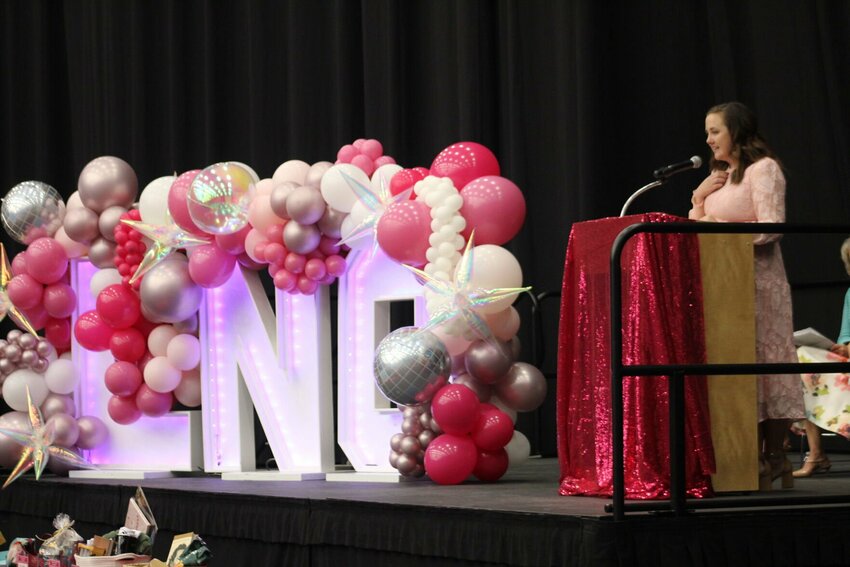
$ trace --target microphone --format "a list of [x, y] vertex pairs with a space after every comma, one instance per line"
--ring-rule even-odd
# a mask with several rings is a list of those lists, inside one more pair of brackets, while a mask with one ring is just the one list
[[702, 157], [694, 155], [689, 160], [673, 164], [657, 169], [653, 172], [653, 176], [657, 179], [664, 179], [680, 172], [690, 169], [700, 168], [703, 162]]

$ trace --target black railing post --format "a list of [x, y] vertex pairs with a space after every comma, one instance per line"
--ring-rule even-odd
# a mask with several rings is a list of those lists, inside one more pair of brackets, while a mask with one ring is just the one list
[[612, 495], [613, 515], [615, 520], [623, 520], [625, 504], [624, 454], [623, 379], [622, 342], [621, 270], [621, 258], [623, 246], [619, 241], [623, 236], [623, 243], [630, 237], [620, 233], [612, 249], [610, 269], [611, 274], [610, 287], [610, 331], [611, 393], [612, 415], [611, 419], [612, 435]]
[[671, 505], [674, 515], [679, 516], [685, 515], [686, 511], [685, 444], [684, 407], [684, 375], [680, 373], [674, 373], [669, 376], [668, 382], [669, 392], [668, 408], [669, 416], [669, 434], [670, 452], [669, 456], [670, 470], [670, 495]]

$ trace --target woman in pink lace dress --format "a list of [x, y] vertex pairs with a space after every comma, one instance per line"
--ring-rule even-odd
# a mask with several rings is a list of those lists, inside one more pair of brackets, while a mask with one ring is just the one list
[[[767, 222], [780, 223], [785, 221], [785, 180], [780, 164], [759, 133], [755, 116], [746, 106], [736, 101], [712, 107], [707, 113], [705, 123], [707, 142], [713, 154], [710, 161], [711, 173], [694, 192], [689, 218], [704, 221], [731, 222]], [[790, 291], [785, 272], [777, 234], [754, 235], [756, 321], [756, 356], [759, 363], [797, 362], [793, 338], [792, 307]], [[791, 422], [804, 417], [805, 413], [799, 375], [758, 376], [758, 398], [759, 430], [762, 446], [760, 488], [769, 489], [774, 479], [781, 477], [783, 489], [793, 486], [792, 468], [783, 451], [783, 443]]]

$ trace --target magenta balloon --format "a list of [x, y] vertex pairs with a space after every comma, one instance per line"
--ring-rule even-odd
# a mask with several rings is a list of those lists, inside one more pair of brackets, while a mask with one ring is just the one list
[[469, 437], [450, 434], [445, 434], [438, 437], [429, 444], [425, 452], [425, 470], [432, 480], [439, 484], [448, 485], [459, 484], [469, 477], [474, 469], [477, 459], [477, 449]]
[[503, 448], [492, 452], [483, 451], [479, 451], [475, 467], [472, 473], [478, 479], [485, 482], [495, 482], [504, 475], [508, 468], [510, 462], [507, 451]]
[[510, 416], [491, 404], [482, 404], [477, 421], [471, 433], [471, 437], [476, 446], [481, 450], [492, 452], [503, 448], [513, 438], [514, 425]]
[[20, 309], [30, 309], [35, 307], [42, 302], [44, 286], [34, 278], [28, 274], [22, 274], [13, 277], [7, 284], [7, 291], [10, 299], [14, 305]]
[[68, 267], [68, 259], [67, 254], [61, 244], [51, 237], [42, 237], [30, 243], [27, 249], [27, 271], [35, 279], [44, 284], [51, 284], [60, 280], [64, 275]]
[[195, 283], [206, 288], [214, 288], [223, 284], [230, 278], [236, 263], [236, 258], [215, 244], [198, 246], [192, 250], [189, 259], [189, 275]]
[[76, 306], [76, 294], [71, 286], [65, 283], [60, 282], [49, 285], [44, 289], [43, 302], [45, 309], [50, 316], [54, 318], [60, 319], [68, 317], [72, 314]]
[[12, 275], [15, 276], [27, 273], [26, 266], [26, 255], [25, 251], [19, 253], [15, 255], [11, 262], [11, 267]]
[[82, 449], [93, 449], [105, 442], [109, 436], [109, 432], [107, 427], [102, 420], [94, 416], [83, 416], [77, 420], [80, 433], [77, 442], [77, 446]]
[[480, 402], [476, 394], [465, 386], [457, 384], [450, 384], [440, 389], [433, 398], [431, 408], [432, 415], [444, 432], [457, 435], [463, 435], [469, 433], [477, 422]]
[[104, 351], [109, 349], [109, 342], [114, 330], [103, 321], [96, 310], [92, 310], [82, 314], [77, 320], [74, 327], [74, 335], [80, 345], [87, 349], [95, 352]]
[[107, 404], [107, 411], [111, 419], [117, 423], [123, 425], [128, 425], [137, 421], [142, 415], [136, 404], [135, 398], [131, 397], [121, 397], [113, 395], [109, 400]]
[[79, 428], [76, 420], [73, 416], [63, 413], [58, 413], [49, 418], [46, 423], [49, 425], [52, 424], [54, 432], [54, 444], [64, 447], [69, 448], [75, 445], [79, 436]]
[[113, 284], [101, 290], [96, 299], [96, 309], [102, 320], [108, 325], [116, 329], [123, 329], [134, 325], [140, 316], [140, 301], [138, 296], [129, 285], [121, 284]]
[[430, 245], [429, 240], [431, 233], [431, 220], [430, 211], [425, 203], [418, 201], [405, 201], [391, 204], [380, 218], [377, 224], [376, 231], [378, 243], [385, 253], [398, 262], [418, 266], [424, 265], [427, 261], [426, 252]]
[[119, 158], [111, 156], [101, 156], [88, 163], [81, 172], [78, 182], [78, 193], [83, 204], [94, 212], [99, 213], [110, 207], [115, 206], [129, 207], [135, 201], [138, 191], [138, 180], [135, 172], [127, 162]]
[[447, 147], [436, 157], [430, 168], [430, 175], [450, 178], [456, 188], [460, 189], [472, 180], [483, 176], [500, 174], [499, 164], [495, 156], [489, 149], [482, 145], [474, 142], [458, 142]]
[[209, 236], [197, 226], [192, 219], [189, 212], [187, 198], [188, 193], [194, 179], [202, 171], [198, 169], [184, 172], [173, 182], [168, 194], [168, 209], [175, 223], [182, 228], [197, 235]]
[[503, 177], [493, 175], [476, 178], [461, 189], [460, 193], [463, 198], [463, 205], [460, 212], [468, 224], [462, 234], [467, 241], [473, 229], [475, 231], [475, 245], [490, 244], [501, 245], [512, 239], [518, 232], [523, 224], [526, 212], [526, 204], [523, 194], [513, 182]]
[[169, 412], [173, 403], [173, 396], [171, 392], [164, 393], [160, 393], [153, 390], [145, 384], [142, 384], [136, 394], [135, 399], [136, 406], [144, 415], [152, 417], [159, 417]]
[[68, 414], [72, 416], [76, 416], [76, 408], [70, 396], [50, 393], [40, 407], [44, 420], [48, 419], [54, 415], [61, 413]]
[[[22, 446], [5, 435], [0, 434], [0, 468], [13, 468], [18, 461], [23, 450]], [[28, 417], [24, 412], [13, 411], [0, 415], [0, 428], [18, 431], [27, 432], [32, 431]]]

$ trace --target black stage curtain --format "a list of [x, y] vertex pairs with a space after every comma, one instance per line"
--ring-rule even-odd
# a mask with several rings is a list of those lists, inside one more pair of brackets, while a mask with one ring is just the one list
[[[136, 168], [142, 186], [157, 177], [226, 160], [246, 161], [265, 177], [286, 159], [333, 160], [339, 147], [359, 137], [376, 137], [403, 166], [428, 166], [439, 150], [456, 141], [473, 140], [489, 146], [498, 156], [504, 173], [523, 189], [529, 206], [525, 227], [509, 246], [523, 265], [525, 281], [538, 291], [559, 290], [566, 239], [572, 222], [617, 215], [628, 194], [649, 181], [653, 168], [705, 152], [703, 112], [715, 103], [738, 99], [755, 108], [766, 136], [787, 167], [789, 222], [847, 223], [850, 208], [850, 2], [781, 0], [658, 0], [635, 2], [508, 0], [385, 0], [201, 1], [7, 0], [1, 2], [0, 191], [26, 179], [43, 180], [69, 196], [85, 163], [100, 155], [119, 155]], [[845, 276], [837, 255], [842, 235], [813, 239], [785, 237], [785, 257], [795, 292], [797, 326], [815, 325], [828, 335], [837, 334]], [[686, 215], [691, 191], [707, 172], [686, 172], [635, 202], [633, 212], [654, 210]], [[554, 370], [557, 301], [546, 308], [547, 372]], [[833, 287], [803, 285], [827, 280]]]

